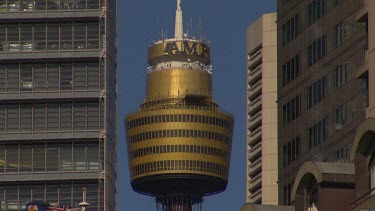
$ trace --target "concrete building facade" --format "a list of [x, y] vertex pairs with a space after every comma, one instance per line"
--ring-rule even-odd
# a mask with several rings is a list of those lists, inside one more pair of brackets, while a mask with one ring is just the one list
[[373, 111], [375, 99], [372, 90], [372, 84], [374, 59], [371, 52], [374, 46], [374, 40], [375, 2], [364, 0], [355, 1], [349, 0], [303, 0], [278, 0], [278, 111], [279, 123], [278, 127], [279, 147], [279, 203], [285, 205], [293, 204], [296, 210], [370, 210], [375, 208], [374, 199], [374, 173], [373, 169], [374, 145], [373, 141], [375, 124], [373, 120]]
[[26, 201], [44, 201], [69, 206], [75, 206], [82, 201], [82, 188], [87, 187], [87, 200], [90, 205], [87, 210], [95, 211], [116, 210], [117, 158], [117, 116], [117, 0], [5, 0], [0, 2], [0, 210], [25, 210]]
[[276, 13], [262, 15], [247, 28], [247, 50], [248, 56], [247, 67], [247, 98], [247, 147], [248, 151], [247, 156], [247, 203], [278, 205], [277, 180], [278, 164], [277, 147], [277, 55]]

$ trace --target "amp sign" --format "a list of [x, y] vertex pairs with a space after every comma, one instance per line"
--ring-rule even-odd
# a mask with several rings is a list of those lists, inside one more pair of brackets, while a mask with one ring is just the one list
[[166, 42], [164, 48], [164, 54], [167, 55], [172, 55], [181, 54], [198, 56], [205, 57], [209, 57], [209, 49], [207, 45], [202, 43], [196, 42], [182, 41], [184, 42], [178, 41], [174, 42]]

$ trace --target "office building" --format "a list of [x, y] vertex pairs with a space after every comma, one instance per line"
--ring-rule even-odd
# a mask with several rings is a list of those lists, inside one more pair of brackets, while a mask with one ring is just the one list
[[247, 67], [247, 126], [247, 180], [247, 203], [278, 205], [278, 198], [277, 173], [278, 173], [277, 126], [277, 42], [276, 13], [262, 15], [247, 28], [247, 52], [248, 56]]
[[70, 206], [75, 206], [82, 201], [82, 188], [87, 187], [87, 200], [90, 205], [87, 210], [93, 211], [116, 210], [117, 158], [117, 118], [117, 0], [5, 0], [0, 2], [0, 210], [25, 210], [26, 202], [34, 200]]
[[278, 18], [278, 104], [279, 176], [278, 180], [279, 188], [279, 203], [283, 205], [294, 205], [296, 211], [303, 210], [369, 210], [375, 208], [374, 189], [374, 145], [371, 141], [374, 136], [374, 106], [375, 98], [371, 91], [374, 83], [372, 84], [374, 59], [373, 55], [374, 40], [375, 2], [364, 0], [353, 1], [347, 0], [279, 0], [277, 8]]
[[145, 99], [139, 110], [128, 115], [125, 120], [131, 182], [133, 189], [137, 192], [155, 197], [158, 211], [184, 211], [201, 210], [204, 196], [212, 195], [224, 191], [228, 183], [229, 169], [234, 118], [230, 114], [220, 110], [218, 105], [214, 102], [212, 92], [212, 68], [210, 64], [210, 48], [204, 41], [193, 38], [183, 32], [183, 22], [181, 4], [181, 0], [177, 0], [177, 5], [175, 29], [175, 37], [158, 41], [149, 47], [148, 61], [147, 92]]

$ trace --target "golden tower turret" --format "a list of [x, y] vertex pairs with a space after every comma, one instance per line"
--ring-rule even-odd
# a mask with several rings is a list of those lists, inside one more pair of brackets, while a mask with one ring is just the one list
[[210, 47], [202, 41], [188, 37], [183, 34], [181, 0], [177, 0], [175, 38], [165, 39], [154, 43], [149, 49], [148, 59], [147, 94], [144, 102], [138, 111], [127, 115], [125, 119], [127, 144], [132, 187], [137, 192], [155, 197], [159, 211], [186, 211], [199, 210], [204, 196], [215, 194], [225, 190], [228, 182], [233, 126], [233, 116], [219, 109], [218, 105], [214, 102], [212, 92], [212, 68], [210, 64]]

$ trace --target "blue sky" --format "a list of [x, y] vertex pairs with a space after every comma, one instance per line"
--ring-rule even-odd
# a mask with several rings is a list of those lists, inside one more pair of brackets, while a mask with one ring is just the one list
[[[217, 195], [206, 197], [203, 206], [203, 211], [236, 211], [245, 203], [246, 193], [246, 86], [246, 27], [263, 13], [275, 12], [276, 0], [182, 0], [185, 25], [186, 30], [188, 23], [193, 22], [193, 31], [197, 31], [200, 22], [205, 35], [210, 42], [211, 48], [211, 59], [213, 67], [213, 79], [214, 99], [219, 104], [220, 108], [231, 113], [235, 116], [235, 124], [229, 183], [226, 191]], [[123, 118], [125, 114], [137, 109], [145, 97], [147, 61], [147, 50], [152, 41], [160, 39], [162, 29], [171, 37], [173, 37], [176, 0], [119, 0], [119, 10], [118, 22], [119, 32], [118, 37], [119, 41], [118, 56], [118, 127], [118, 211], [151, 211], [156, 210], [153, 198], [133, 192], [130, 185]]]

